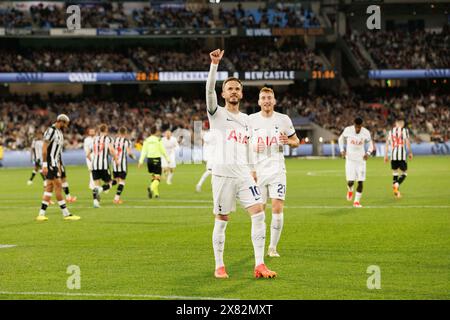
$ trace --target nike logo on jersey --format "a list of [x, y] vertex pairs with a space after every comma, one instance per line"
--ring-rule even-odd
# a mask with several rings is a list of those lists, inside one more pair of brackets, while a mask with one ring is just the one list
[[232, 119], [228, 119], [228, 118], [225, 120], [230, 121], [235, 121]]

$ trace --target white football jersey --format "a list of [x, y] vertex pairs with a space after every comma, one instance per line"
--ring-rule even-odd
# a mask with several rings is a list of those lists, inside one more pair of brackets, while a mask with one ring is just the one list
[[354, 126], [347, 126], [339, 138], [339, 147], [341, 151], [344, 150], [344, 145], [346, 145], [346, 159], [351, 160], [363, 161], [363, 157], [366, 153], [365, 148], [365, 144], [368, 143], [369, 145], [368, 151], [372, 152], [373, 148], [371, 138], [371, 134], [366, 128], [362, 127], [359, 133], [357, 134]]
[[169, 157], [170, 157], [174, 154], [175, 154], [176, 149], [180, 146], [179, 145], [176, 138], [172, 136], [168, 139], [164, 136], [161, 140], [168, 156]]
[[41, 139], [38, 140], [36, 139], [32, 141], [31, 149], [33, 162], [34, 161], [38, 161], [43, 162], [42, 154], [43, 150], [43, 140]]
[[296, 133], [292, 121], [287, 115], [276, 112], [273, 113], [271, 117], [264, 117], [261, 112], [260, 112], [249, 115], [249, 122], [252, 129], [252, 144], [255, 145], [262, 142], [265, 146], [264, 152], [254, 153], [254, 158], [256, 170], [258, 175], [267, 175], [279, 172], [286, 172], [283, 151], [283, 146], [279, 139], [280, 134], [283, 133], [290, 137]]
[[208, 116], [210, 124], [210, 130], [213, 134], [215, 138], [215, 144], [212, 170], [212, 174], [220, 176], [241, 178], [250, 175], [250, 153], [251, 149], [249, 146], [251, 133], [248, 121], [248, 115], [243, 113], [232, 113], [228, 111], [223, 107], [218, 106], [213, 114], [208, 111]]
[[84, 140], [84, 149], [86, 156], [88, 153], [88, 152], [93, 150], [93, 137], [89, 136], [87, 136]]

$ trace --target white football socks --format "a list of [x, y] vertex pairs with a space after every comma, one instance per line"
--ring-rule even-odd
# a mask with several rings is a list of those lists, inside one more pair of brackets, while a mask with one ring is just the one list
[[265, 215], [264, 211], [251, 216], [252, 221], [251, 234], [255, 257], [255, 266], [257, 266], [264, 263], [264, 258], [265, 236], [266, 232]]
[[271, 229], [270, 248], [276, 248], [280, 238], [283, 226], [284, 219], [284, 215], [281, 211], [281, 213], [272, 213]]
[[355, 202], [360, 202], [361, 196], [362, 198], [362, 193], [356, 192], [355, 199], [354, 203]]
[[215, 222], [212, 238], [214, 254], [215, 258], [215, 267], [216, 269], [220, 267], [224, 266], [223, 257], [224, 248], [225, 240], [225, 232], [227, 224], [227, 221], [220, 220], [216, 219]]
[[203, 186], [202, 185], [210, 174], [211, 174], [211, 170], [206, 170], [203, 174], [199, 181], [197, 185], [199, 186]]

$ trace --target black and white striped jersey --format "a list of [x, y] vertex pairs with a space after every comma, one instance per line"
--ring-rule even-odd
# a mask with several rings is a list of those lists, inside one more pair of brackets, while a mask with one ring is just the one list
[[45, 159], [47, 162], [49, 167], [53, 167], [55, 168], [59, 166], [61, 155], [63, 149], [64, 139], [63, 134], [61, 130], [53, 125], [47, 129], [44, 134], [44, 139], [47, 143], [47, 159]]
[[396, 127], [389, 131], [388, 138], [391, 148], [391, 160], [397, 161], [395, 160], [406, 161], [407, 159], [406, 142], [409, 138], [409, 131], [405, 128]]
[[127, 158], [128, 154], [127, 149], [131, 146], [131, 142], [127, 138], [121, 137], [117, 137], [114, 141], [113, 146], [119, 160], [119, 164], [116, 164], [113, 160], [113, 172], [126, 172], [127, 170]]
[[43, 146], [43, 140], [39, 139], [34, 139], [32, 142], [31, 149], [32, 161], [37, 162], [37, 161], [42, 162], [43, 162], [42, 156]]
[[109, 146], [113, 143], [112, 139], [108, 136], [101, 135], [103, 136], [95, 136], [93, 139], [93, 147], [91, 159], [92, 161], [92, 170], [109, 170]]

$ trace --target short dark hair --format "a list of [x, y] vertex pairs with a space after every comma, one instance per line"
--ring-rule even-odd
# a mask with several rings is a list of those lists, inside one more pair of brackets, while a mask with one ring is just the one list
[[241, 81], [242, 80], [237, 79], [239, 78], [233, 77], [229, 77], [225, 80], [224, 81], [222, 85], [222, 91], [225, 87], [226, 83], [230, 82], [231, 81], [235, 81], [239, 83], [242, 89], [243, 89], [243, 85]]
[[362, 125], [363, 121], [362, 118], [358, 117], [356, 119], [355, 117], [354, 124], [358, 125]]
[[107, 125], [106, 124], [102, 124], [99, 126], [99, 130], [101, 133], [105, 133], [108, 129]]
[[123, 126], [119, 128], [119, 133], [122, 134], [126, 134], [127, 132], [127, 128]]
[[157, 130], [157, 127], [154, 125], [152, 125], [150, 129], [150, 134], [156, 134]]

